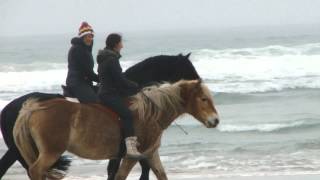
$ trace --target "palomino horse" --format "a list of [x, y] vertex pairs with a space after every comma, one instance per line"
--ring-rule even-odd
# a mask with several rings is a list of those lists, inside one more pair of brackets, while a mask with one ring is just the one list
[[[52, 166], [66, 150], [81, 157], [95, 160], [116, 158], [121, 140], [120, 129], [116, 116], [112, 113], [103, 110], [95, 105], [87, 105], [74, 103], [61, 99], [54, 99], [42, 102], [32, 99], [27, 101], [21, 110], [14, 128], [14, 137], [17, 147], [29, 166], [29, 174], [32, 180], [42, 180], [45, 176], [54, 177], [56, 171], [49, 171]], [[134, 96], [129, 99], [131, 103], [130, 108], [134, 114], [134, 128], [140, 142], [139, 151], [146, 155], [150, 166], [158, 179], [167, 179], [166, 174], [160, 160], [158, 152], [162, 134], [167, 127], [179, 116], [185, 113], [189, 113], [208, 128], [213, 128], [217, 126], [219, 122], [218, 115], [213, 103], [213, 100], [209, 90], [200, 80], [195, 80], [187, 81], [183, 80], [173, 84], [163, 84], [158, 87], [152, 87], [146, 88]], [[130, 159], [124, 158], [116, 175], [116, 180], [126, 179], [130, 171], [137, 161]]]

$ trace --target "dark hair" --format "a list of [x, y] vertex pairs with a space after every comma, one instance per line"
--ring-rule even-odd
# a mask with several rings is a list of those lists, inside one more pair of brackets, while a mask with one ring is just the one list
[[112, 49], [114, 49], [117, 44], [122, 41], [122, 36], [120, 34], [112, 33], [111, 35], [110, 33], [106, 39], [106, 47]]

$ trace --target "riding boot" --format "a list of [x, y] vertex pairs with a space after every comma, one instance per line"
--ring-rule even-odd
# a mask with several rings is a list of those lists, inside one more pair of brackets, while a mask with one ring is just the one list
[[127, 152], [126, 157], [130, 159], [139, 160], [146, 158], [146, 157], [137, 150], [137, 146], [138, 142], [137, 141], [137, 137], [135, 136], [129, 136], [131, 137], [127, 137], [125, 140]]

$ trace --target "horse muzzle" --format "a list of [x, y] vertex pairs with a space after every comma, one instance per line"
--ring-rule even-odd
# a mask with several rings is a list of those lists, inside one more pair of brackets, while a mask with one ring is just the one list
[[207, 129], [208, 128], [213, 128], [217, 127], [220, 121], [218, 117], [217, 116], [213, 116], [209, 118], [208, 119], [206, 122]]

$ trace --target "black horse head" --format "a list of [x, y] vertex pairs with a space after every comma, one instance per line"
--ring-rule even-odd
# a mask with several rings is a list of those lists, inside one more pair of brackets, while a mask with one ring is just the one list
[[127, 78], [138, 83], [142, 86], [149, 85], [150, 83], [166, 81], [170, 82], [174, 82], [178, 81], [182, 79], [190, 80], [195, 79], [199, 79], [200, 77], [198, 74], [189, 58], [191, 54], [191, 53], [186, 55], [180, 54], [175, 56], [169, 55], [161, 55], [148, 58], [136, 64], [125, 71], [125, 74]]

